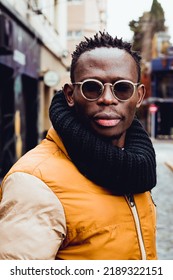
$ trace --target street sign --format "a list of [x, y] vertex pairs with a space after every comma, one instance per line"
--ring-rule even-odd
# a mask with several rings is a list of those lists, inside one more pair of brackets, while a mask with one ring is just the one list
[[47, 87], [52, 87], [57, 85], [59, 81], [59, 74], [55, 71], [47, 71], [44, 75], [44, 81], [45, 85], [49, 86]]
[[149, 107], [149, 112], [154, 114], [155, 113], [158, 111], [158, 106], [154, 104], [151, 104]]

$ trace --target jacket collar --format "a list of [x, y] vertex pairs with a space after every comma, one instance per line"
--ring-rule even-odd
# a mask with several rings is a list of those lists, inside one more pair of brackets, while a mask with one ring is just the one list
[[48, 132], [46, 136], [46, 140], [47, 139], [56, 143], [56, 144], [66, 156], [67, 157], [71, 160], [63, 143], [61, 139], [57, 133], [52, 126], [48, 131]]

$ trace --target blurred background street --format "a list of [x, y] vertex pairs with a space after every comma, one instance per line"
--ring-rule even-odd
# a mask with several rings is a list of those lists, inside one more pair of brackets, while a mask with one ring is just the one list
[[137, 112], [138, 117], [152, 139], [156, 150], [158, 175], [157, 187], [153, 189], [153, 197], [157, 207], [158, 220], [157, 233], [158, 255], [159, 259], [173, 259], [173, 126], [173, 26], [172, 22], [173, 0], [153, 0], [142, 1], [136, 0], [39, 0], [0, 0], [0, 127], [0, 181], [8, 171], [11, 166], [25, 153], [37, 145], [44, 137], [51, 124], [49, 118], [49, 106], [53, 96], [65, 83], [70, 82], [70, 67], [71, 55], [76, 45], [86, 37], [90, 37], [100, 31], [108, 31], [111, 35], [131, 42], [134, 50], [140, 52], [142, 58], [141, 63], [141, 82], [146, 86], [146, 95], [142, 105]]
[[153, 199], [156, 205], [157, 213], [157, 240], [158, 258], [164, 260], [173, 260], [173, 201], [173, 171], [167, 165], [167, 163], [173, 163], [173, 141], [158, 141], [154, 140], [153, 143], [155, 148], [157, 160], [157, 186], [153, 189], [152, 193]]

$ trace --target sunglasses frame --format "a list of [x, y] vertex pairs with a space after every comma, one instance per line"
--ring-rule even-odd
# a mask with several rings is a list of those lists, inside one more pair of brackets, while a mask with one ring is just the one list
[[[140, 83], [133, 83], [132, 81], [128, 80], [119, 80], [114, 83], [115, 84], [109, 83], [104, 83], [104, 84], [100, 81], [96, 79], [85, 79], [85, 80], [81, 82], [76, 82], [71, 84], [74, 85], [80, 85], [80, 90], [81, 94], [83, 97], [85, 99], [91, 102], [94, 101], [98, 100], [103, 94], [104, 93], [105, 85], [110, 85], [112, 93], [115, 99], [119, 100], [117, 101], [125, 102], [129, 100], [134, 94], [136, 89], [136, 87], [140, 85]], [[113, 88], [116, 84], [120, 83], [121, 82], [126, 82], [131, 84], [132, 85], [134, 89], [132, 94], [128, 99], [124, 100], [121, 99], [117, 97], [114, 93]], [[85, 82], [89, 82], [87, 81], [96, 82], [101, 85], [102, 92], [99, 96], [99, 97], [92, 99], [87, 98], [84, 94], [82, 90], [82, 87]]]

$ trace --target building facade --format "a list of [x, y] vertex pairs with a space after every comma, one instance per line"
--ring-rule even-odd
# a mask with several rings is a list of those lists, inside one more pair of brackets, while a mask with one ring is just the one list
[[161, 57], [156, 58], [152, 60], [152, 103], [155, 104], [157, 109], [155, 113], [155, 136], [158, 138], [168, 138], [173, 139], [173, 47], [168, 48], [168, 52], [167, 56], [161, 58]]
[[170, 41], [170, 37], [167, 31], [155, 33], [152, 42], [151, 57], [150, 61], [143, 61], [142, 68], [141, 82], [145, 85], [147, 91], [145, 97], [143, 104], [139, 110], [138, 115], [140, 119], [149, 133], [152, 138], [156, 138], [171, 139], [173, 138], [173, 47]]
[[[173, 47], [170, 42], [170, 35], [166, 32], [159, 32], [154, 35], [153, 41], [152, 55], [151, 66], [151, 85], [152, 95], [150, 99], [149, 98], [150, 104], [150, 115], [152, 115], [153, 121], [153, 135], [157, 138], [173, 138]], [[152, 112], [152, 108], [156, 109]]]
[[68, 51], [67, 64], [69, 64], [71, 59], [71, 54], [73, 51], [75, 47], [80, 41], [84, 39], [84, 36], [89, 37], [93, 36], [96, 32], [106, 30], [107, 24], [107, 0], [67, 0], [67, 45]]
[[[34, 1], [12, 0], [4, 1], [0, 0], [0, 72], [1, 76], [0, 83], [0, 178], [4, 175], [15, 161], [23, 154], [32, 148], [42, 139], [45, 132], [50, 126], [48, 115], [48, 108], [52, 97], [55, 91], [60, 85], [61, 79], [67, 71], [66, 66], [63, 61], [64, 53], [66, 49], [66, 10], [66, 1], [58, 5], [58, 1], [48, 0], [50, 1]], [[59, 21], [61, 13], [64, 20]]]

